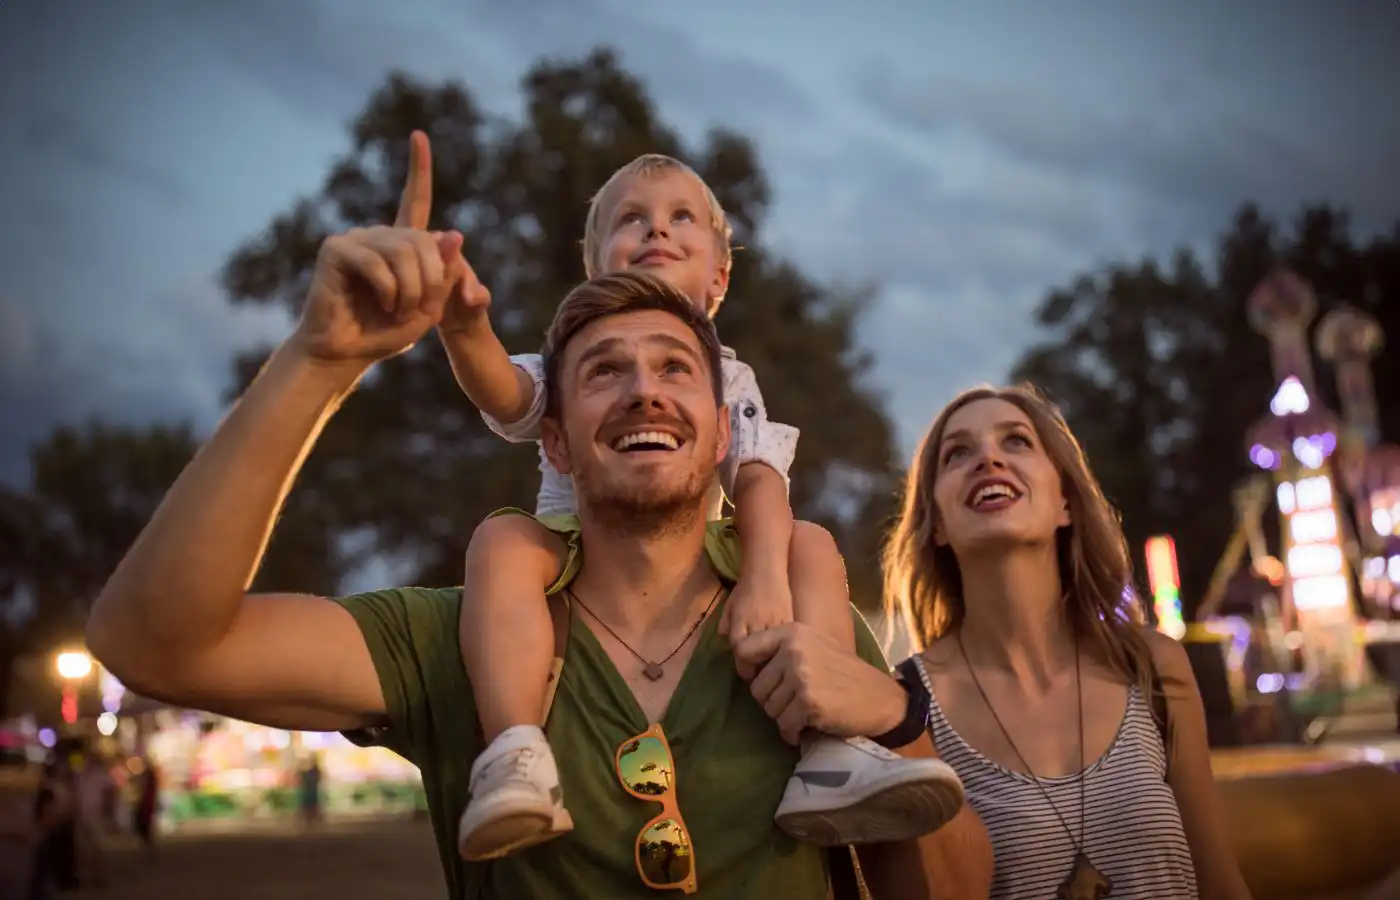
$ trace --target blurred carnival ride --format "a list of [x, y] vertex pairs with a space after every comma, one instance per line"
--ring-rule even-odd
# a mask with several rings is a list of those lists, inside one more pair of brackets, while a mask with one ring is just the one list
[[[1158, 628], [1185, 641], [1203, 688], [1214, 745], [1281, 741], [1321, 742], [1363, 736], [1396, 738], [1400, 708], [1395, 698], [1400, 679], [1400, 447], [1380, 443], [1370, 364], [1384, 338], [1375, 319], [1349, 306], [1332, 310], [1316, 325], [1316, 354], [1333, 368], [1342, 410], [1338, 416], [1319, 398], [1307, 336], [1318, 305], [1310, 287], [1294, 274], [1280, 270], [1261, 283], [1248, 300], [1250, 321], [1270, 342], [1276, 388], [1266, 415], [1247, 432], [1248, 458], [1259, 470], [1234, 492], [1236, 526], [1190, 624], [1182, 620], [1172, 538], [1162, 535], [1148, 541], [1147, 562]], [[1278, 517], [1278, 554], [1269, 553], [1264, 517], [1273, 510]]]

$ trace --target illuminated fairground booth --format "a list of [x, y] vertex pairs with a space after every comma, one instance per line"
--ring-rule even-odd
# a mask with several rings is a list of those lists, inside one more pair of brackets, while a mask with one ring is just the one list
[[336, 733], [291, 732], [197, 711], [169, 707], [127, 691], [110, 673], [100, 672], [103, 712], [94, 722], [108, 752], [136, 759], [148, 757], [159, 771], [163, 792], [162, 808], [170, 826], [176, 827], [190, 820], [229, 817], [256, 817], [288, 813], [293, 807], [298, 774], [314, 756], [323, 774], [325, 806], [329, 812], [356, 813], [410, 812], [422, 806], [420, 775], [414, 766], [386, 749], [358, 747]]

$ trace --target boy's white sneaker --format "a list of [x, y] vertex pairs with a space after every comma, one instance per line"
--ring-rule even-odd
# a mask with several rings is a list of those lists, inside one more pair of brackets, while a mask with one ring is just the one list
[[504, 731], [482, 752], [472, 765], [469, 784], [471, 799], [459, 822], [458, 849], [464, 860], [473, 861], [494, 859], [554, 838], [573, 829], [573, 822], [562, 801], [562, 792], [555, 760], [543, 730], [536, 726], [515, 726]]
[[954, 817], [964, 802], [963, 786], [951, 766], [934, 758], [903, 758], [866, 738], [839, 739], [824, 736], [809, 743], [785, 791], [774, 819], [782, 831], [799, 840], [824, 846], [905, 841], [936, 831]]

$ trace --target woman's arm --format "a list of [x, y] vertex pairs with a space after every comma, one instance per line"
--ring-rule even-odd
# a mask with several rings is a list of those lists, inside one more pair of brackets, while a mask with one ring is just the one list
[[[981, 900], [988, 897], [994, 873], [994, 855], [985, 827], [970, 805], [965, 804], [951, 821], [933, 833], [910, 842], [862, 845], [856, 848], [861, 870], [872, 900]], [[899, 751], [904, 757], [937, 756], [931, 740], [926, 736]]]
[[1166, 696], [1171, 727], [1170, 734], [1168, 782], [1174, 792], [1194, 864], [1199, 893], [1202, 900], [1250, 900], [1251, 895], [1242, 875], [1227, 829], [1223, 808], [1211, 768], [1203, 702], [1184, 647], [1178, 642], [1157, 632], [1148, 632], [1146, 636]]

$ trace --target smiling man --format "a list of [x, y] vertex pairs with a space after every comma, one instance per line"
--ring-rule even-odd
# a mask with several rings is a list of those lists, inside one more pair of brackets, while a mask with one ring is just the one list
[[[550, 738], [571, 747], [558, 779], [572, 796], [576, 828], [553, 842], [493, 863], [464, 863], [455, 851], [454, 817], [466, 802], [471, 764], [483, 741], [456, 639], [462, 589], [395, 589], [342, 598], [246, 594], [287, 490], [321, 428], [374, 362], [407, 350], [440, 320], [450, 291], [484, 291], [460, 255], [461, 235], [433, 235], [407, 225], [402, 214], [397, 226], [362, 229], [328, 239], [320, 253], [301, 321], [174, 485], [93, 606], [88, 646], [117, 677], [146, 696], [288, 729], [338, 731], [392, 748], [420, 767], [451, 898], [652, 897], [662, 888], [729, 898], [826, 898], [829, 883], [822, 851], [783, 835], [772, 819], [798, 755], [773, 722], [840, 735], [911, 733], [908, 756], [931, 753], [905, 691], [888, 676], [869, 630], [856, 618], [862, 659], [801, 624], [769, 629], [731, 651], [715, 625], [738, 569], [738, 544], [729, 523], [706, 523], [705, 495], [728, 445], [729, 417], [717, 398], [718, 344], [711, 323], [684, 296], [644, 275], [610, 275], [581, 285], [563, 302], [550, 335], [547, 366], [552, 406], [542, 426], [549, 458], [575, 480], [581, 509], [565, 569], [555, 585], [559, 646], [566, 651], [547, 725]], [[957, 828], [912, 843], [862, 847], [875, 897], [930, 897], [960, 860], [942, 855]], [[751, 687], [736, 675], [735, 655], [760, 671]], [[514, 756], [511, 765], [539, 764], [527, 754]]]

